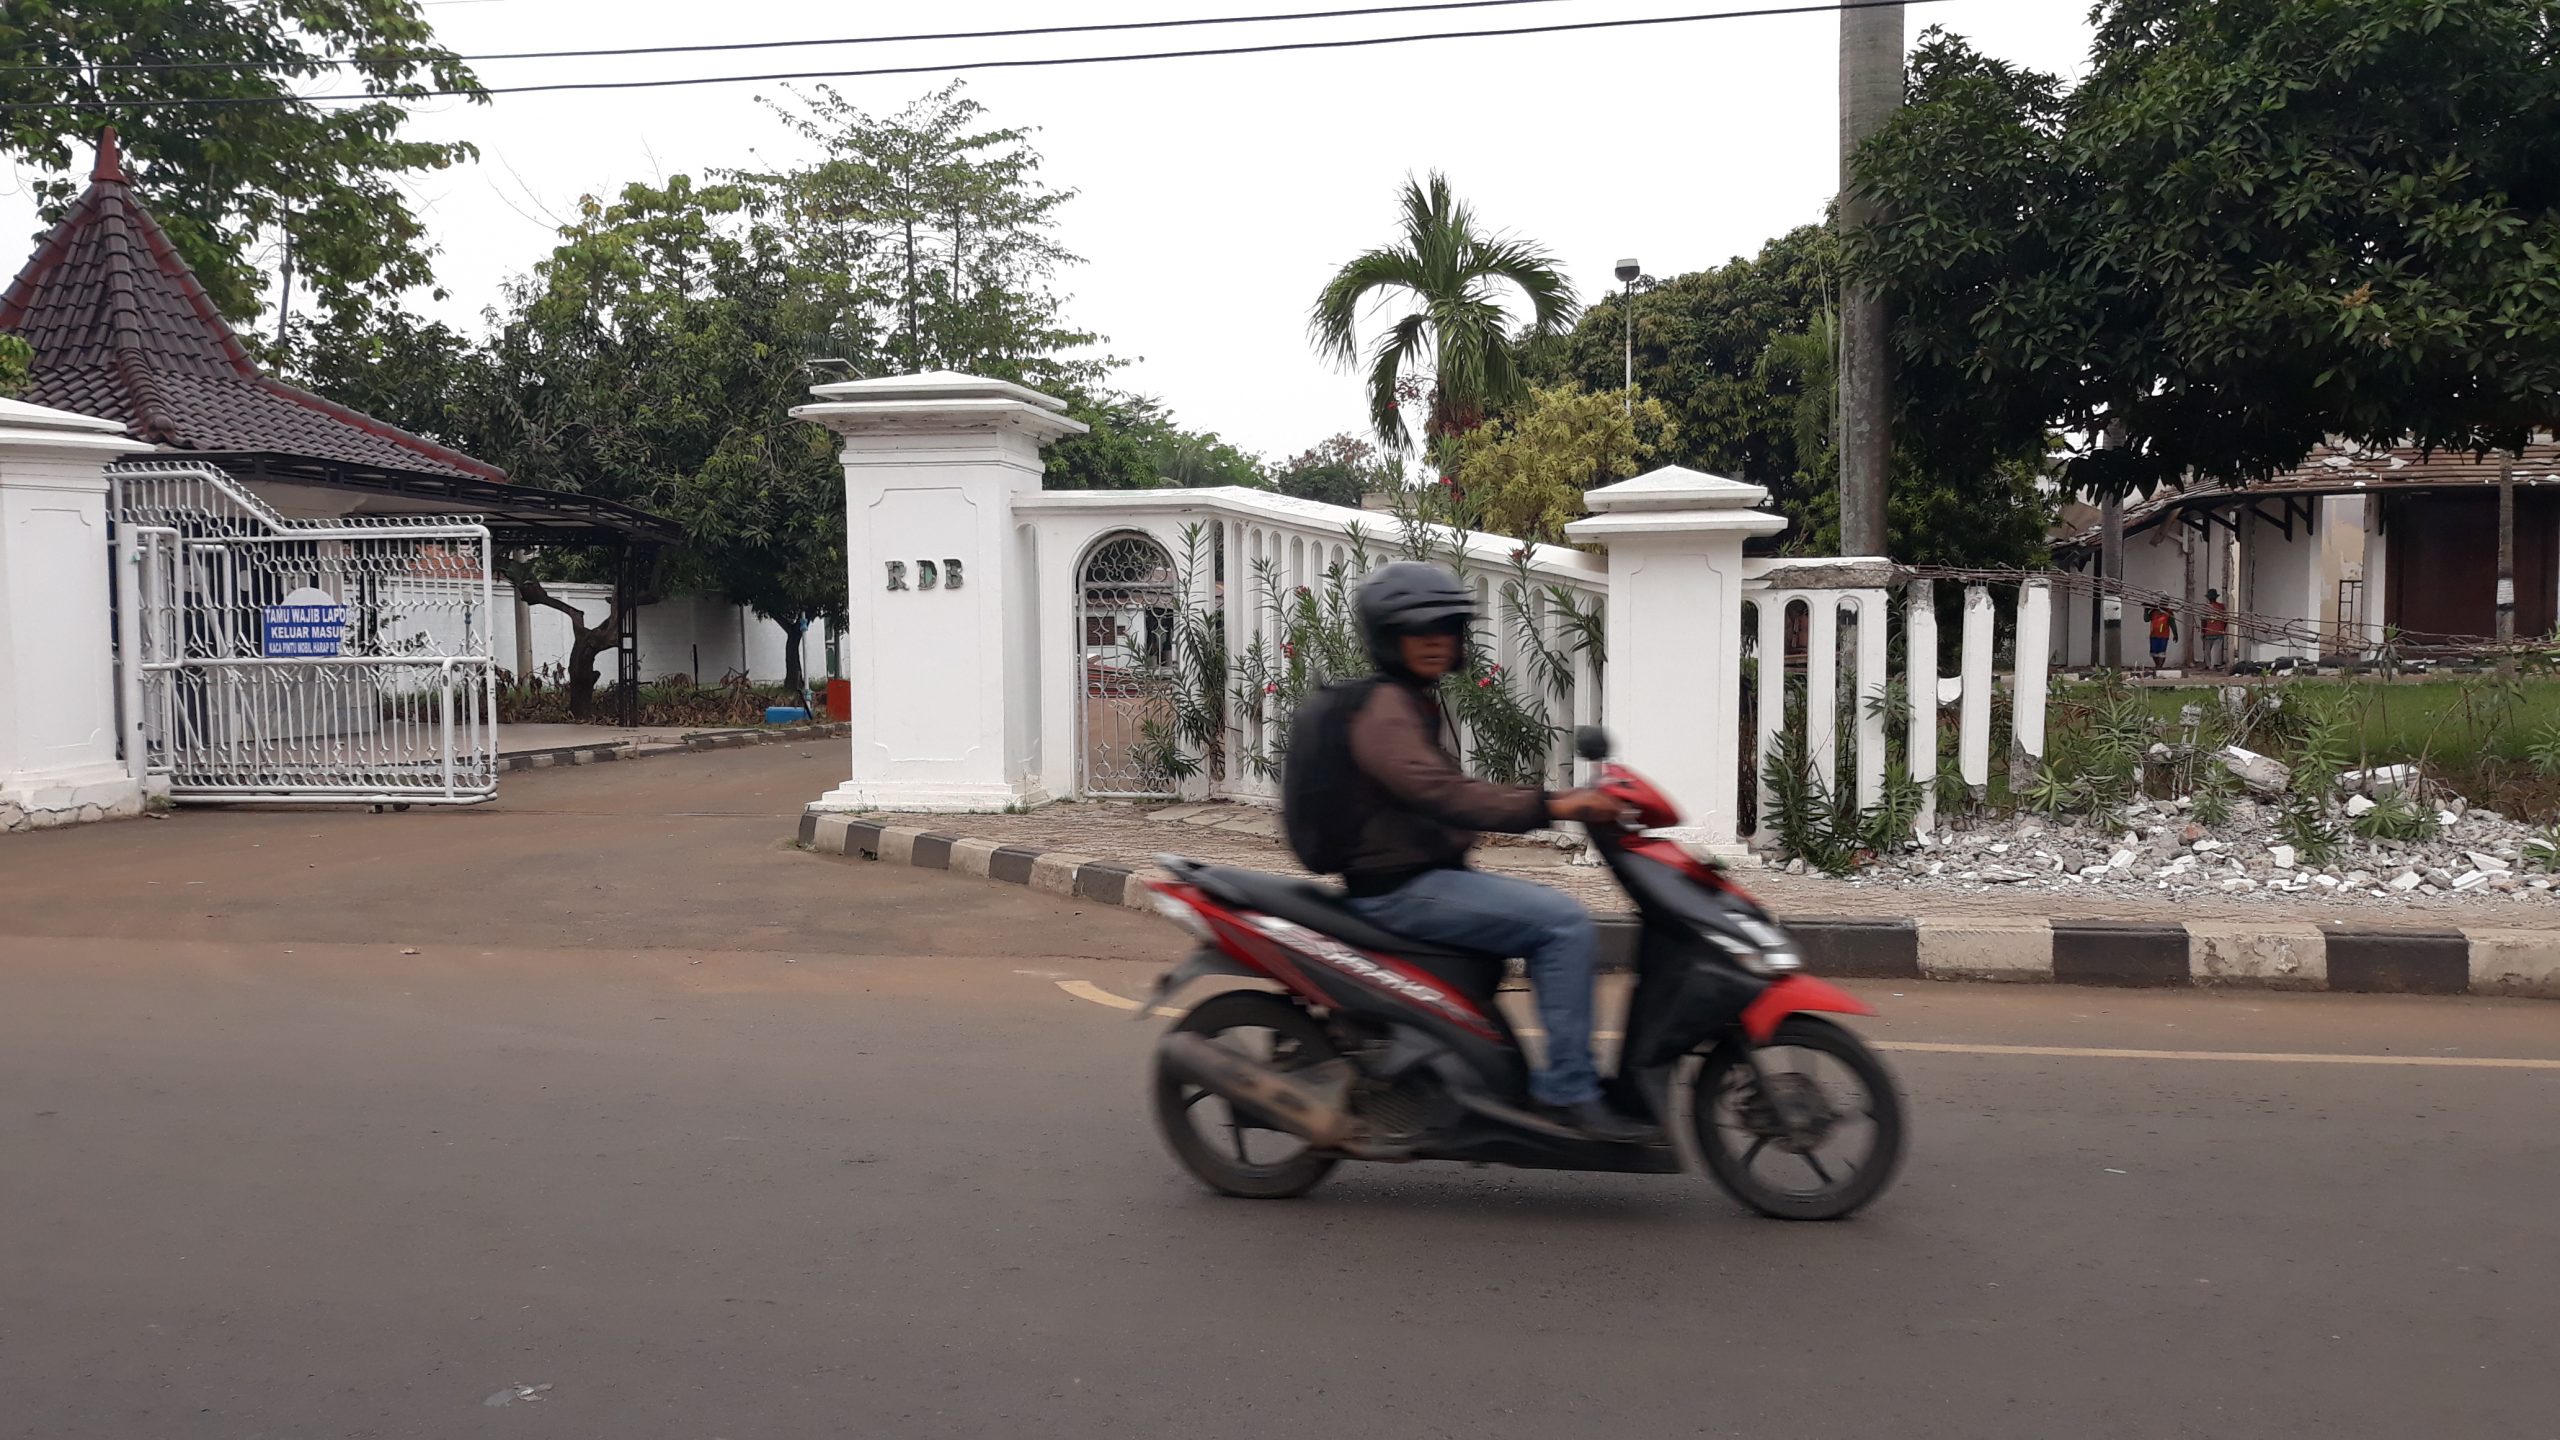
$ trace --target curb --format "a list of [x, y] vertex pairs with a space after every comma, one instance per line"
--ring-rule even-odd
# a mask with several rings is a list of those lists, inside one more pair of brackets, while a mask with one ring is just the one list
[[[2560, 999], [2560, 930], [2417, 928], [2361, 928], [2302, 920], [2134, 922], [2065, 917], [1880, 919], [1809, 915], [1787, 919], [1811, 973], [1835, 977], [2065, 984], [2121, 988], [2226, 988], [2363, 993], [2482, 995]], [[1064, 897], [1150, 912], [1154, 903], [1141, 871], [1088, 858], [809, 811], [801, 817], [797, 842], [812, 852], [951, 871], [1035, 888]], [[1631, 918], [1600, 917], [1603, 968], [1626, 969], [1631, 962], [1639, 927]]]
[[689, 734], [676, 741], [645, 743], [618, 741], [605, 744], [507, 752], [496, 757], [499, 771], [506, 772], [612, 762], [620, 760], [649, 758], [667, 754], [821, 738], [843, 738], [851, 732], [847, 723], [748, 730], [709, 731]]

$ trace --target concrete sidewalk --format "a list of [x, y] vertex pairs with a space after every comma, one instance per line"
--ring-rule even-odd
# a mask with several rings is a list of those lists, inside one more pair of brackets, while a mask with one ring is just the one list
[[[2330, 897], [2272, 895], [2171, 897], [2113, 887], [2083, 891], [1986, 887], [1965, 891], [1751, 868], [1736, 872], [1741, 883], [1778, 913], [1890, 920], [1914, 913], [1993, 920], [2177, 922], [2192, 920], [2250, 923], [2344, 919], [2380, 926], [2455, 926], [2560, 931], [2560, 898], [2538, 896], [2526, 900], [2470, 893], [2397, 897], [2388, 904]], [[1029, 814], [953, 816], [881, 812], [860, 817], [877, 823], [1081, 855], [1137, 869], [1161, 853], [1301, 875], [1280, 837], [1277, 811], [1237, 804], [1159, 805], [1089, 803], [1052, 805]], [[1601, 867], [1573, 865], [1568, 851], [1505, 837], [1489, 837], [1475, 863], [1561, 888], [1602, 914], [1624, 908], [1613, 881]]]
[[[1739, 878], [1795, 931], [1812, 969], [1838, 975], [2141, 986], [2227, 985], [2246, 988], [2560, 997], [2560, 905], [2524, 905], [2469, 896], [2421, 897], [2394, 911], [2297, 900], [2171, 901], [2122, 895], [1995, 891], [1980, 895], [1933, 893], [1819, 877], [1751, 870]], [[1040, 888], [1068, 898], [1147, 909], [1154, 857], [1162, 853], [1286, 874], [1303, 874], [1277, 838], [1277, 815], [1247, 806], [1055, 805], [1029, 815], [803, 815], [799, 841], [817, 852], [937, 869]], [[1636, 930], [1606, 869], [1575, 865], [1555, 846], [1512, 843], [1483, 847], [1481, 865], [1567, 890], [1601, 916], [1608, 958], [1622, 965], [1633, 953]]]

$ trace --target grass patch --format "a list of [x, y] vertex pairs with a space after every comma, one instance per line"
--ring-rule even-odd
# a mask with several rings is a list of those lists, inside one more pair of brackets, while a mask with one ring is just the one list
[[[2345, 707], [2348, 747], [2379, 765], [2430, 758], [2448, 765], [2464, 764], [2483, 756], [2520, 763], [2530, 760], [2539, 735], [2560, 725], [2560, 678], [2530, 677], [2501, 684], [2494, 675], [2457, 680], [2381, 680], [2348, 677], [2291, 679], [2248, 686], [2254, 695], [2333, 699]], [[2217, 705], [2218, 687], [2154, 687], [2142, 689], [2146, 709], [2155, 720], [2174, 725], [2186, 704]]]
[[2468, 800], [2512, 815], [2538, 819], [2560, 818], [2560, 678], [2544, 673], [2510, 677], [2487, 674], [2462, 677], [2388, 680], [2377, 676], [2289, 678], [2246, 685], [2247, 703], [2235, 709], [2223, 703], [2222, 686], [2143, 687], [2139, 692], [2145, 713], [2162, 728], [2176, 727], [2186, 706], [2199, 706], [2239, 744], [2285, 758], [2302, 741], [2304, 718], [2314, 714], [2331, 716], [2346, 769], [2412, 763]]

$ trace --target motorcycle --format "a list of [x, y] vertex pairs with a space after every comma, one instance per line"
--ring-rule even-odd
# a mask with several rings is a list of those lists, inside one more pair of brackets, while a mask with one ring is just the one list
[[1669, 1136], [1683, 1106], [1704, 1168], [1729, 1194], [1761, 1214], [1798, 1221], [1843, 1218], [1871, 1201], [1889, 1185], [1905, 1148], [1901, 1102], [1889, 1070], [1855, 1034], [1824, 1014], [1874, 1015], [1858, 998], [1805, 973], [1791, 937], [1725, 871], [1652, 831], [1678, 824], [1678, 812], [1654, 785], [1610, 759], [1606, 733], [1586, 727], [1576, 746], [1632, 820], [1588, 827], [1592, 844], [1634, 905], [1641, 924], [1618, 1063], [1603, 1084], [1610, 1105], [1660, 1127], [1660, 1141], [1625, 1143], [1591, 1137], [1532, 1111], [1522, 1041], [1495, 1001], [1507, 957], [1422, 944], [1378, 928], [1344, 906], [1342, 892], [1313, 882], [1164, 856], [1155, 907], [1202, 943], [1161, 977], [1144, 1015], [1209, 976], [1255, 983], [1217, 991], [1181, 1013], [1157, 1043], [1151, 1096], [1158, 1123], [1178, 1162], [1213, 1191], [1251, 1199], [1303, 1196], [1345, 1160], [1398, 1163], [1432, 1159], [1525, 1168], [1649, 1174], [1681, 1173], [1684, 1161]]

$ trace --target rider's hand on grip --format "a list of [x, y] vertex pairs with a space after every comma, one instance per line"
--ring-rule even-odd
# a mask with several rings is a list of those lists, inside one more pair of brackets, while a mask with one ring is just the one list
[[1632, 823], [1634, 812], [1616, 799], [1596, 789], [1578, 789], [1559, 793], [1550, 797], [1548, 807], [1550, 816], [1556, 820], [1577, 821], [1587, 824]]

